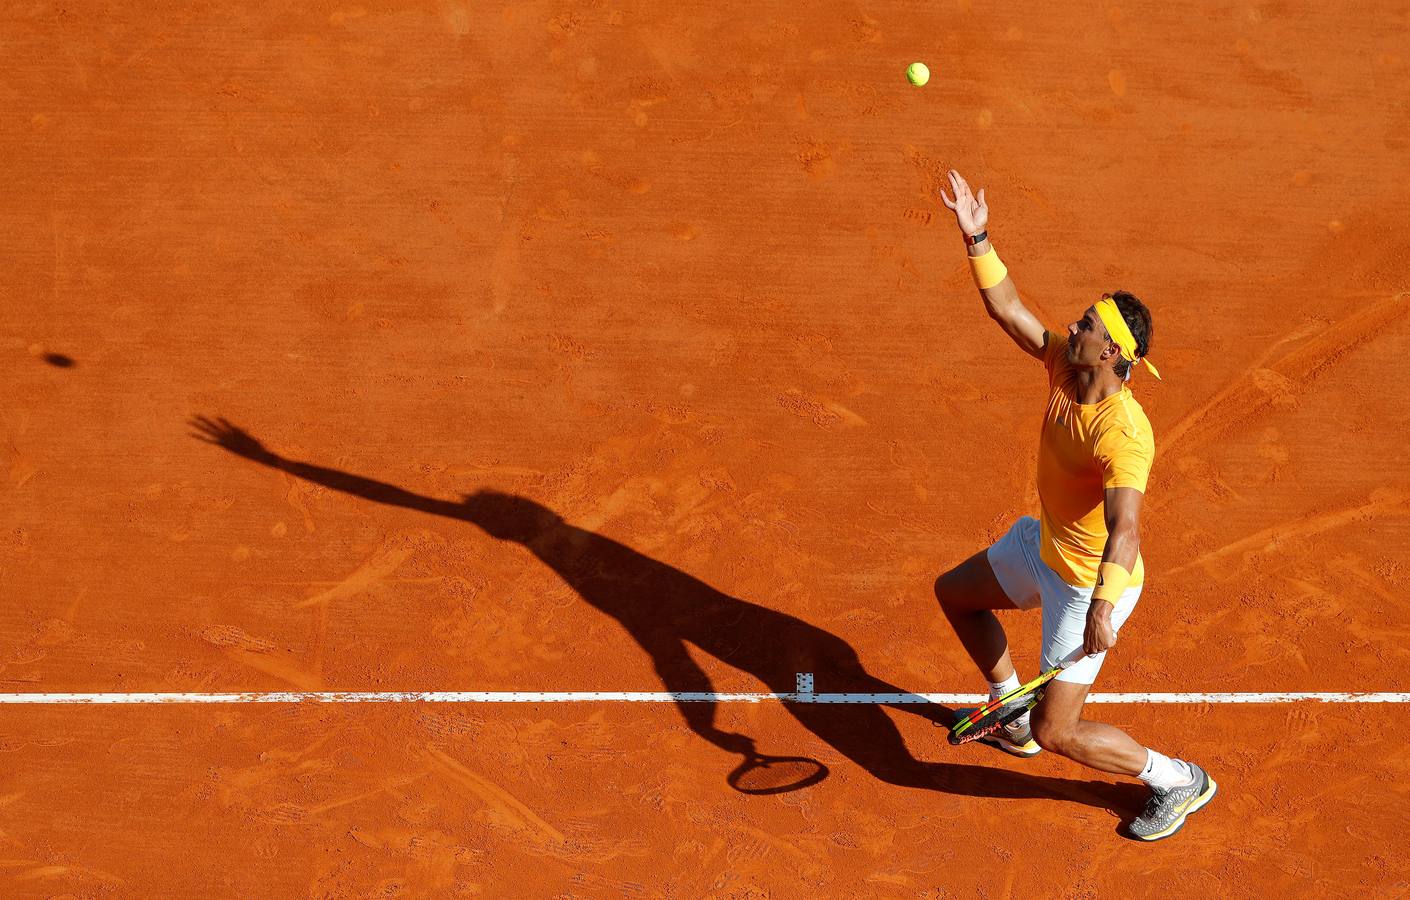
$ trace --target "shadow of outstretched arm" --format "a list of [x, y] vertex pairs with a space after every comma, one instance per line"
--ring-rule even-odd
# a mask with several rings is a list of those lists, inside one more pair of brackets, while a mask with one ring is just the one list
[[[464, 496], [460, 502], [440, 500], [411, 492], [388, 483], [313, 464], [287, 459], [269, 450], [257, 438], [225, 419], [192, 418], [193, 436], [261, 465], [288, 473], [306, 481], [383, 504], [411, 509], [473, 523], [495, 538], [524, 544], [573, 584], [573, 576], [592, 578], [578, 562], [593, 555], [587, 551], [595, 535], [569, 526], [554, 512], [525, 498], [489, 491]], [[655, 628], [649, 635], [635, 634], [668, 689], [677, 693], [713, 693], [713, 687], [706, 672], [693, 661], [680, 638]], [[690, 701], [676, 704], [686, 722], [697, 735], [726, 751], [748, 755], [754, 753], [754, 741], [747, 736], [722, 730], [714, 725], [717, 703]]]
[[462, 505], [420, 495], [387, 483], [337, 470], [284, 458], [267, 449], [260, 441], [224, 418], [215, 419], [199, 416], [190, 420], [194, 437], [216, 445], [234, 454], [268, 467], [284, 471], [301, 479], [345, 493], [363, 497], [379, 503], [419, 510], [437, 515], [464, 518], [459, 513]]

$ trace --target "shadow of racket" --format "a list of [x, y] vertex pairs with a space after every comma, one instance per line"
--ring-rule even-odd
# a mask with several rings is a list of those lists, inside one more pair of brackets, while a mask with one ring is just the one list
[[779, 794], [801, 789], [817, 784], [828, 776], [829, 770], [823, 763], [809, 758], [770, 756], [751, 751], [745, 754], [745, 758], [726, 778], [732, 788], [743, 793], [757, 795]]

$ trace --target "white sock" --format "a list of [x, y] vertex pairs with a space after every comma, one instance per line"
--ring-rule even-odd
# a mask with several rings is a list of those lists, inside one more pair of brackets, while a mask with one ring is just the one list
[[[1020, 687], [1021, 683], [1016, 672], [1003, 682], [989, 682], [989, 699], [993, 700]], [[1005, 726], [1011, 732], [1019, 731], [1028, 724], [1030, 712], [1026, 711]]]
[[1173, 788], [1186, 786], [1192, 783], [1194, 779], [1193, 770], [1183, 761], [1170, 758], [1152, 749], [1147, 748], [1148, 757], [1144, 768], [1138, 777], [1151, 788], [1167, 791]]
[[1021, 684], [1016, 672], [1003, 682], [989, 682], [989, 699], [993, 700], [1011, 691], [1015, 690], [1021, 686]]

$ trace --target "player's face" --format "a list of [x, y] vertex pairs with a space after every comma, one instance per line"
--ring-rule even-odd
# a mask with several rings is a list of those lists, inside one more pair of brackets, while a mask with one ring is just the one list
[[1075, 366], [1091, 367], [1102, 363], [1102, 354], [1110, 344], [1110, 337], [1094, 307], [1089, 307], [1082, 317], [1068, 326], [1068, 343], [1067, 358], [1069, 363]]

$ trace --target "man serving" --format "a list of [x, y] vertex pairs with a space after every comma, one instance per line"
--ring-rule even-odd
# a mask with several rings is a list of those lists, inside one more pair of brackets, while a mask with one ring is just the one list
[[1148, 308], [1127, 291], [1104, 294], [1060, 335], [1044, 328], [1022, 302], [987, 236], [988, 210], [982, 188], [976, 198], [957, 171], [948, 172], [954, 201], [940, 191], [965, 237], [972, 271], [988, 312], [1022, 350], [1043, 362], [1049, 376], [1049, 393], [1040, 438], [1037, 479], [1042, 518], [1021, 517], [998, 542], [936, 579], [936, 596], [961, 642], [988, 680], [991, 700], [1020, 687], [1004, 632], [992, 610], [1042, 608], [1042, 671], [1076, 654], [1086, 654], [1056, 676], [1035, 708], [981, 741], [1025, 758], [1047, 749], [1094, 769], [1140, 778], [1153, 791], [1145, 810], [1127, 828], [1131, 836], [1148, 842], [1171, 836], [1216, 793], [1216, 784], [1199, 766], [1147, 749], [1113, 726], [1081, 719], [1082, 706], [1108, 651], [1140, 597], [1145, 573], [1139, 549], [1139, 513], [1155, 449], [1150, 422], [1126, 384], [1139, 365], [1160, 377], [1146, 359], [1153, 326]]

